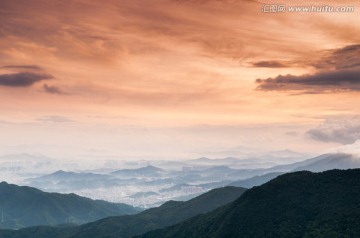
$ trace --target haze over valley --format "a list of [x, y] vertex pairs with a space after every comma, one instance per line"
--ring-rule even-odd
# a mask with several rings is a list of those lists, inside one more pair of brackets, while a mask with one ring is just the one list
[[98, 199], [115, 203], [124, 203], [135, 207], [146, 208], [158, 206], [169, 200], [186, 201], [212, 189], [230, 185], [249, 188], [260, 185], [286, 172], [305, 170], [319, 172], [338, 168], [339, 169], [360, 168], [360, 160], [357, 153], [358, 143], [354, 143], [353, 146], [340, 147], [334, 152], [313, 157], [288, 150], [284, 151], [269, 152], [258, 157], [242, 158], [229, 157], [225, 158], [213, 159], [203, 157], [195, 159], [183, 160], [160, 160], [126, 161], [106, 160], [92, 164], [88, 163], [84, 165], [79, 161], [73, 161], [69, 163], [43, 156], [38, 156], [27, 154], [8, 155], [0, 157], [0, 163], [2, 172], [1, 176], [2, 180], [12, 183], [34, 187], [46, 192], [72, 193], [93, 199]]
[[0, 0], [0, 238], [307, 238], [347, 238], [360, 237], [360, 5], [360, 0], [285, 0], [130, 0]]

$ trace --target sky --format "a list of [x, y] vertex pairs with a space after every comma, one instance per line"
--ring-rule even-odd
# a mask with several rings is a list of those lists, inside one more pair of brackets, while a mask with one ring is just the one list
[[[317, 154], [339, 146], [350, 145], [360, 139], [360, 35], [360, 0], [331, 1], [265, 0], [135, 0], [129, 1], [107, 0], [100, 1], [90, 0], [0, 0], [0, 154], [15, 153], [34, 153], [67, 158], [172, 159], [188, 159], [204, 156], [213, 157], [240, 156], [246, 151], [257, 152], [287, 150]], [[353, 6], [355, 12], [291, 12], [263, 13], [262, 6], [272, 4], [285, 4], [289, 6]]]

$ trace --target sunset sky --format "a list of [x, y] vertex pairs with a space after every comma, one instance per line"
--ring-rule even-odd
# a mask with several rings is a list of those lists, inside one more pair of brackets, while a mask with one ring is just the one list
[[[158, 159], [237, 156], [246, 151], [257, 152], [284, 150], [288, 149], [304, 153], [322, 153], [331, 148], [354, 143], [360, 136], [360, 0], [349, 1], [249, 0], [102, 0], [0, 0], [0, 154], [15, 153], [39, 153], [54, 157], [79, 158], [114, 157], [122, 159]], [[355, 6], [355, 11], [350, 13], [306, 12], [262, 13], [262, 5], [277, 3], [296, 6], [307, 5]]]

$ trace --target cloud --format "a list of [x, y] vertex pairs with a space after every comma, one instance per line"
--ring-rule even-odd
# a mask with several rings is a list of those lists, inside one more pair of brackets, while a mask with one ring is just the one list
[[50, 86], [46, 84], [45, 85], [44, 83], [43, 88], [46, 93], [55, 94], [63, 95], [67, 95], [69, 94], [63, 91], [63, 90], [58, 87], [53, 85], [54, 86]]
[[258, 85], [257, 90], [270, 91], [301, 91], [313, 93], [335, 92], [344, 91], [360, 91], [360, 70], [340, 70], [338, 71], [334, 71], [321, 73], [317, 73], [310, 75], [295, 76], [293, 75], [280, 75], [275, 78], [261, 79], [257, 79], [256, 82]]
[[[264, 32], [254, 29], [239, 32], [236, 27], [228, 27], [228, 22], [240, 21], [244, 17], [249, 16], [258, 19], [252, 12], [258, 12], [257, 3], [248, 0], [156, 0], [144, 9], [147, 0], [124, 1], [108, 0], [97, 3], [80, 0], [66, 4], [55, 6], [44, 1], [28, 0], [26, 4], [21, 4], [14, 2], [3, 4], [5, 14], [0, 15], [0, 22], [4, 22], [4, 32], [8, 38], [17, 38], [21, 41], [10, 41], [11, 47], [16, 47], [21, 42], [33, 42], [21, 46], [26, 49], [36, 46], [44, 46], [38, 52], [45, 51], [55, 57], [78, 59], [111, 63], [119, 57], [126, 57], [130, 54], [146, 54], [170, 51], [174, 51], [173, 43], [178, 44], [180, 48], [194, 48], [202, 55], [238, 59], [244, 57], [244, 48], [252, 49], [252, 45], [261, 46], [257, 42], [264, 38]], [[245, 34], [254, 39], [250, 41], [244, 40]], [[40, 8], [45, 12], [42, 16], [37, 15]], [[213, 21], [214, 16], [225, 20], [219, 21]], [[237, 14], [244, 8], [248, 8], [241, 15]], [[12, 21], [12, 17], [16, 17], [17, 21]]]
[[251, 65], [254, 67], [272, 68], [280, 68], [289, 67], [289, 65], [287, 65], [281, 62], [277, 61], [258, 61], [260, 62], [255, 62]]
[[[271, 91], [299, 91], [307, 94], [346, 91], [360, 91], [360, 45], [350, 45], [339, 49], [330, 50], [316, 62], [310, 62], [308, 66], [312, 66], [317, 69], [316, 73], [297, 76], [289, 74], [287, 75], [279, 75], [274, 78], [260, 79], [256, 79], [257, 86], [256, 90]], [[266, 60], [264, 65], [267, 65]]]
[[309, 64], [319, 70], [340, 70], [358, 68], [360, 67], [360, 47], [359, 43], [354, 45], [349, 45], [342, 48], [325, 51], [323, 56], [320, 59], [313, 63]]
[[323, 123], [317, 127], [306, 132], [310, 137], [315, 140], [325, 142], [333, 142], [343, 144], [353, 144], [356, 140], [360, 139], [360, 116], [353, 116], [355, 117], [346, 118], [328, 119]]
[[335, 61], [336, 69], [346, 69], [351, 68], [360, 67], [360, 44], [356, 45], [350, 45], [338, 50], [335, 50], [333, 54], [333, 60]]
[[35, 83], [44, 80], [46, 80], [54, 78], [52, 75], [44, 73], [24, 72], [19, 72], [21, 73], [8, 74], [4, 74], [0, 75], [0, 85], [4, 86], [13, 87], [29, 87], [33, 85]]
[[0, 67], [6, 69], [10, 69], [25, 70], [23, 69], [28, 70], [42, 70], [41, 67], [40, 67], [36, 65], [8, 65], [6, 66]]

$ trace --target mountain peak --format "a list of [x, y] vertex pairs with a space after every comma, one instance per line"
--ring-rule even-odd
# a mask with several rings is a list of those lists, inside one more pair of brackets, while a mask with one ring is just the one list
[[70, 173], [63, 170], [59, 170], [53, 173], [54, 175], [57, 174], [63, 174]]
[[161, 169], [152, 165], [148, 165], [145, 167], [142, 168], [150, 169], [154, 169], [158, 170]]

